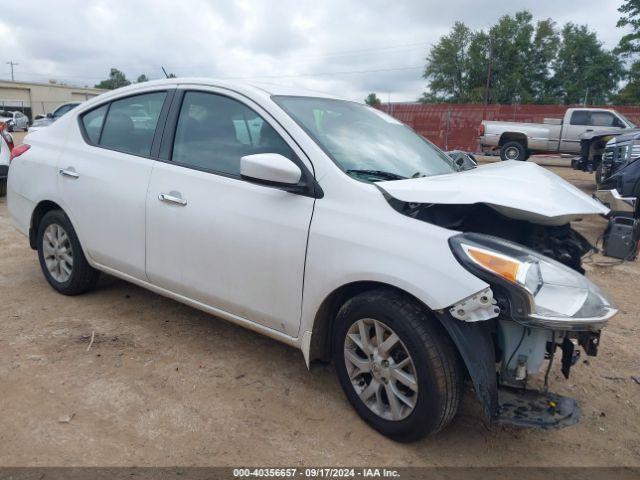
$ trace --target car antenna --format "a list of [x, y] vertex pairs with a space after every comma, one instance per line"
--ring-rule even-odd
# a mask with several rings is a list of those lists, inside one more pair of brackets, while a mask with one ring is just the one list
[[164, 73], [166, 78], [169, 78], [169, 76], [166, 71], [164, 67], [162, 65], [161, 68], [163, 72]]

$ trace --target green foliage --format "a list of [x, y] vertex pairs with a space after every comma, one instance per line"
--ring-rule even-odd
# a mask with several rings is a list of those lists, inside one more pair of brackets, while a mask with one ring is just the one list
[[142, 74], [137, 78], [136, 83], [141, 83], [149, 81], [149, 80], [145, 74]]
[[376, 93], [370, 93], [365, 99], [365, 103], [368, 105], [373, 106], [378, 106], [382, 104], [381, 100], [377, 97]]
[[429, 91], [424, 93], [419, 100], [424, 103], [436, 102], [477, 103], [481, 102], [509, 104], [516, 103], [578, 103], [583, 101], [589, 87], [588, 101], [601, 103], [610, 101], [623, 72], [621, 65], [615, 54], [604, 49], [594, 33], [589, 31], [586, 26], [567, 24], [559, 32], [551, 18], [535, 22], [530, 12], [522, 11], [512, 15], [504, 15], [487, 31], [482, 30], [472, 31], [462, 22], [456, 22], [450, 32], [439, 39], [429, 52], [423, 77], [429, 81]]
[[640, 0], [626, 0], [618, 10], [622, 15], [618, 21], [617, 26], [622, 28], [626, 27], [632, 31], [624, 35], [621, 39], [616, 50], [622, 58], [632, 62], [630, 66], [625, 72], [627, 83], [620, 91], [615, 99], [616, 102], [622, 104], [640, 104], [640, 60], [638, 56], [640, 52]]
[[625, 0], [622, 5], [618, 10], [622, 15], [617, 23], [617, 27], [630, 27], [632, 32], [624, 35], [621, 39], [618, 46], [618, 52], [626, 56], [627, 55], [638, 53], [640, 52], [640, 0]]
[[609, 103], [623, 74], [622, 64], [615, 54], [604, 50], [601, 43], [594, 32], [590, 32], [587, 27], [568, 23], [562, 29], [560, 47], [554, 63], [554, 80], [557, 87], [557, 97], [560, 102], [566, 104], [582, 103], [587, 97], [587, 103], [596, 104]]
[[128, 79], [127, 81], [125, 74], [119, 70], [115, 68], [111, 68], [109, 78], [95, 85], [95, 88], [107, 89], [111, 90], [132, 84]]

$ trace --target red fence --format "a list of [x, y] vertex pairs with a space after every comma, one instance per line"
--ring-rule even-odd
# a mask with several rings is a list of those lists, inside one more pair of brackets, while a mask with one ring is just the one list
[[[478, 128], [482, 120], [494, 120], [528, 122], [542, 122], [544, 118], [562, 118], [568, 106], [558, 105], [489, 105], [467, 104], [392, 104], [380, 106], [382, 110], [409, 125], [416, 131], [445, 150], [452, 150], [457, 149], [474, 152], [479, 151], [478, 136]], [[627, 106], [625, 107], [602, 107], [606, 108], [614, 108], [640, 127], [640, 106]]]

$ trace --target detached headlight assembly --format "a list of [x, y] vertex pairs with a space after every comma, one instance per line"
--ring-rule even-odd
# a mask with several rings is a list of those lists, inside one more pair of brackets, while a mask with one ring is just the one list
[[471, 233], [465, 233], [450, 238], [449, 242], [455, 256], [465, 268], [495, 287], [504, 289], [508, 294], [512, 317], [521, 323], [565, 330], [599, 330], [613, 316], [617, 313], [617, 309], [598, 287], [581, 274], [554, 260], [520, 245], [493, 236]]

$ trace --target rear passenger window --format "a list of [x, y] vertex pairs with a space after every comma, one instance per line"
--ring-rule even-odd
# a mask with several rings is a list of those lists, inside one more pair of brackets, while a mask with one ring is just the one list
[[571, 125], [589, 125], [589, 112], [587, 111], [574, 111], [571, 116], [571, 120], [570, 121]]
[[184, 97], [176, 130], [173, 151], [172, 161], [185, 166], [238, 176], [240, 175], [240, 160], [242, 156], [260, 153], [278, 153], [292, 160], [296, 156], [279, 134], [254, 111], [238, 101], [219, 95], [200, 92], [187, 92]]
[[156, 92], [152, 93], [134, 96], [112, 102], [108, 111], [106, 119], [98, 142], [100, 146], [132, 154], [146, 156], [150, 154], [154, 135], [160, 113], [166, 96], [166, 92]]
[[92, 144], [98, 144], [100, 134], [104, 120], [108, 105], [104, 105], [83, 115], [82, 121], [86, 134]]

